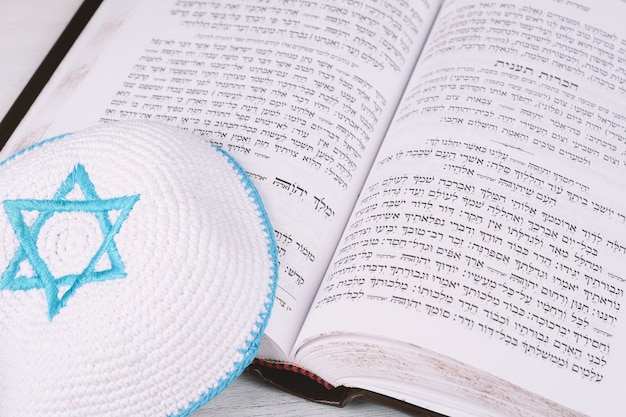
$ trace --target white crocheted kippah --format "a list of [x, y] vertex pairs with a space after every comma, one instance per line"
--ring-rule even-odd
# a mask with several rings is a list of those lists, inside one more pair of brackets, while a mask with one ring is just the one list
[[162, 124], [136, 121], [107, 124], [43, 142], [25, 150], [0, 163], [0, 416], [187, 416], [225, 388], [254, 358], [272, 307], [277, 277], [277, 255], [272, 230], [258, 193], [243, 170], [231, 157], [202, 138]]

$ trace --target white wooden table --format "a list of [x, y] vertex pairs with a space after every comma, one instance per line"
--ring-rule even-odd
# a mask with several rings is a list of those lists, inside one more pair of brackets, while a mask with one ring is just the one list
[[[6, 113], [80, 4], [81, 0], [0, 0], [0, 118]], [[342, 409], [326, 405], [315, 404], [284, 393], [260, 381], [248, 374], [244, 374], [230, 387], [213, 400], [197, 411], [193, 416], [235, 416], [239, 417], [252, 416], [270, 416], [274, 417], [289, 416], [373, 416], [386, 417], [406, 415], [399, 411], [375, 404], [355, 401]]]

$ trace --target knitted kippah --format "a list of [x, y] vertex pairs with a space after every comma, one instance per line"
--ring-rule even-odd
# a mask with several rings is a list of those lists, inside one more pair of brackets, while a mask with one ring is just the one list
[[272, 306], [277, 277], [277, 254], [271, 226], [258, 194], [244, 171], [231, 157], [202, 138], [155, 122], [132, 121], [106, 124], [42, 142], [0, 163], [0, 416], [188, 416], [232, 382], [254, 358]]

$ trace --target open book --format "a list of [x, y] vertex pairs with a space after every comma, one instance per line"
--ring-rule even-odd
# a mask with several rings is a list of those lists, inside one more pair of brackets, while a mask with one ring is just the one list
[[[104, 0], [1, 152], [3, 159], [22, 147], [41, 139], [99, 123], [132, 118], [158, 120], [204, 135], [235, 157], [249, 173], [266, 204], [281, 253], [277, 300], [256, 367], [268, 379], [284, 377], [278, 370], [295, 368], [320, 384], [316, 400], [342, 402], [356, 392], [369, 392], [380, 400], [391, 399], [447, 416], [496, 415], [524, 416], [621, 415], [626, 407], [626, 319], [623, 306], [626, 273], [626, 3], [618, 0], [526, 0], [522, 1], [414, 0], [272, 0], [266, 1]], [[296, 392], [295, 384], [276, 382]]]

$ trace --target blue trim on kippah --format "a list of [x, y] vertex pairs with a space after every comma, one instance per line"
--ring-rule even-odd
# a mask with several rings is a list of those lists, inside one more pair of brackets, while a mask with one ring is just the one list
[[13, 154], [8, 157], [4, 160], [0, 161], [0, 166], [4, 165], [8, 162], [25, 153], [33, 150], [43, 145], [48, 143], [65, 137], [73, 134], [73, 132], [69, 132], [52, 137], [36, 143], [24, 148], [17, 151]]
[[247, 347], [238, 351], [245, 356], [239, 362], [235, 363], [235, 369], [221, 379], [216, 387], [206, 392], [196, 401], [190, 403], [188, 407], [182, 408], [175, 414], [167, 417], [186, 417], [204, 405], [231, 384], [246, 368], [253, 360], [257, 353], [273, 307], [278, 281], [278, 251], [273, 228], [270, 222], [269, 217], [259, 193], [248, 175], [237, 161], [229, 154], [221, 148], [211, 145], [218, 151], [223, 154], [234, 169], [239, 175], [244, 188], [257, 206], [257, 213], [261, 221], [263, 229], [267, 235], [268, 253], [272, 261], [271, 283], [267, 296], [268, 300], [264, 306], [265, 311], [260, 314], [256, 325], [258, 330], [251, 332], [252, 339], [247, 343]]

